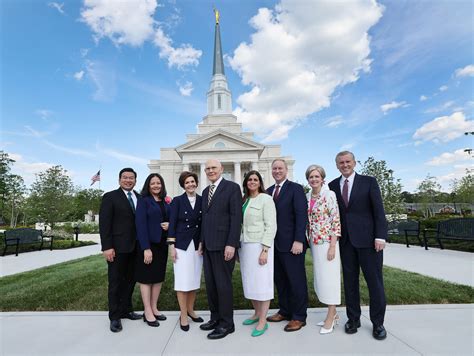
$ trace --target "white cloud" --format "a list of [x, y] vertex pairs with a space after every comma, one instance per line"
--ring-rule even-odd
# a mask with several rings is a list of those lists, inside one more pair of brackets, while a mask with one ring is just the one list
[[8, 152], [9, 157], [16, 161], [12, 164], [12, 173], [20, 175], [24, 180], [26, 185], [30, 185], [35, 179], [35, 174], [42, 172], [52, 167], [55, 164], [43, 162], [29, 162], [25, 160], [21, 154], [13, 153]]
[[190, 96], [194, 88], [192, 82], [187, 81], [184, 85], [179, 85], [181, 84], [177, 83], [179, 87], [179, 92], [180, 90], [181, 95], [186, 96]]
[[249, 90], [237, 98], [237, 107], [234, 112], [245, 126], [258, 134], [263, 135], [266, 142], [285, 138], [290, 130], [311, 114], [330, 106], [330, 100], [336, 88], [357, 81], [361, 72], [370, 72], [370, 38], [367, 31], [382, 17], [383, 7], [372, 1], [345, 2], [325, 1], [295, 1], [283, 0], [274, 9], [260, 8], [255, 16], [251, 18], [250, 24], [255, 30], [248, 43], [241, 43], [229, 59], [230, 66], [240, 75], [243, 84], [250, 86]]
[[465, 149], [459, 149], [453, 152], [447, 152], [443, 153], [440, 155], [433, 158], [425, 164], [432, 166], [438, 166], [452, 164], [459, 162], [468, 161], [472, 159], [468, 153], [463, 150]]
[[55, 9], [60, 13], [63, 14], [65, 13], [63, 9], [64, 5], [64, 3], [50, 2], [49, 1], [48, 6]]
[[154, 29], [154, 21], [153, 17], [157, 4], [156, 0], [125, 1], [93, 0], [84, 0], [84, 8], [81, 9], [81, 21], [85, 22], [94, 32], [94, 39], [97, 41], [104, 37], [109, 38], [116, 46], [124, 44], [134, 46], [140, 46], [153, 35]]
[[474, 164], [460, 164], [458, 165], [454, 165], [453, 170], [449, 173], [444, 175], [438, 176], [437, 175], [437, 180], [441, 185], [444, 190], [445, 191], [449, 191], [454, 179], [460, 180], [459, 179], [466, 175], [466, 170], [474, 171]]
[[74, 77], [77, 81], [81, 81], [83, 78], [85, 72], [83, 71], [85, 70], [81, 70], [81, 71], [74, 73], [73, 77], [74, 75]]
[[337, 115], [329, 118], [325, 120], [324, 125], [327, 127], [332, 128], [336, 128], [341, 125], [344, 121], [341, 115]]
[[88, 77], [90, 78], [95, 86], [96, 90], [93, 95], [93, 99], [97, 101], [106, 102], [112, 101], [116, 94], [116, 76], [115, 72], [113, 68], [102, 63], [103, 62], [96, 61], [86, 60], [86, 69]]
[[399, 102], [393, 101], [390, 103], [384, 104], [380, 106], [380, 108], [384, 114], [385, 115], [391, 110], [403, 107], [407, 107], [410, 105], [405, 102], [406, 101]]
[[53, 112], [53, 111], [46, 109], [37, 109], [35, 112], [37, 115], [41, 117], [44, 121], [48, 121], [51, 116], [52, 116]]
[[456, 103], [453, 101], [448, 101], [437, 107], [430, 108], [424, 111], [424, 113], [436, 113], [444, 111], [448, 109], [454, 105]]
[[80, 50], [80, 54], [82, 58], [88, 57], [87, 56], [89, 52], [91, 50], [87, 48], [81, 48]]
[[474, 76], [474, 65], [467, 65], [466, 67], [457, 69], [455, 72], [455, 76], [457, 77], [461, 77]]
[[165, 34], [161, 28], [158, 28], [155, 33], [153, 43], [160, 49], [159, 53], [159, 57], [168, 60], [168, 67], [176, 66], [178, 69], [182, 69], [187, 66], [197, 66], [200, 58], [203, 52], [194, 48], [189, 44], [184, 44], [177, 48], [172, 46], [172, 40]]
[[474, 131], [474, 121], [466, 119], [465, 115], [461, 112], [456, 112], [449, 116], [438, 117], [418, 128], [413, 136], [414, 139], [418, 140], [415, 145], [422, 141], [432, 141], [436, 143], [443, 142], [449, 142], [463, 135], [467, 131]]
[[129, 163], [136, 163], [146, 165], [149, 163], [146, 159], [117, 151], [118, 150], [103, 147], [99, 144], [96, 144], [96, 149], [101, 153], [114, 158], [122, 162]]
[[443, 92], [447, 90], [448, 88], [448, 86], [444, 85], [440, 87], [439, 90], [439, 91]]
[[427, 96], [423, 95], [421, 95], [419, 99], [421, 101], [425, 101], [429, 98]]

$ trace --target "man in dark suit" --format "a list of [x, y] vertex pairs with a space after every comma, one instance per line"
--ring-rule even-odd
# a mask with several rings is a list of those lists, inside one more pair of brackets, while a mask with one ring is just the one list
[[122, 330], [121, 317], [133, 320], [141, 319], [141, 315], [133, 312], [132, 303], [132, 294], [135, 286], [134, 275], [136, 235], [135, 224], [135, 210], [139, 196], [133, 189], [136, 183], [136, 172], [131, 168], [123, 168], [119, 174], [119, 189], [104, 194], [101, 204], [99, 218], [99, 226], [103, 255], [108, 263], [108, 299], [110, 326], [111, 332], [118, 332]]
[[235, 250], [239, 245], [242, 220], [242, 196], [240, 188], [236, 183], [228, 181], [222, 178], [223, 168], [220, 162], [216, 160], [208, 160], [206, 164], [206, 174], [211, 184], [202, 192], [202, 211], [201, 242], [200, 251], [203, 251], [203, 263], [209, 307], [211, 314], [210, 321], [200, 326], [202, 330], [213, 331], [206, 336], [210, 339], [220, 339], [235, 331], [233, 316], [233, 296], [232, 275], [235, 263]]
[[353, 171], [356, 165], [354, 154], [346, 150], [337, 154], [336, 159], [336, 165], [342, 176], [329, 183], [329, 188], [336, 193], [339, 207], [342, 229], [342, 236], [340, 242], [340, 249], [343, 273], [345, 297], [348, 320], [344, 327], [347, 334], [355, 334], [360, 326], [360, 317], [361, 313], [359, 289], [359, 272], [361, 268], [368, 286], [370, 299], [370, 316], [373, 326], [373, 337], [379, 340], [386, 339], [386, 331], [383, 325], [386, 306], [382, 272], [383, 262], [383, 251], [387, 234], [387, 226], [381, 193], [376, 178], [357, 174]]
[[266, 319], [271, 322], [289, 321], [284, 330], [289, 332], [299, 330], [306, 325], [308, 298], [307, 283], [305, 267], [305, 254], [307, 246], [305, 233], [307, 224], [307, 200], [302, 186], [287, 179], [288, 169], [286, 162], [282, 159], [275, 159], [272, 164], [272, 175], [276, 183], [267, 189], [267, 193], [273, 196], [275, 202], [277, 214], [277, 231], [275, 239], [274, 272], [274, 279], [278, 294], [279, 306], [279, 311]]

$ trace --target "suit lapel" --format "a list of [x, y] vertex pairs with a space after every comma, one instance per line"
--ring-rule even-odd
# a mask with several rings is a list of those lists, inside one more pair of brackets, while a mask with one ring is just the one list
[[208, 207], [208, 209], [212, 206], [214, 201], [215, 201], [216, 197], [219, 196], [220, 192], [225, 188], [226, 180], [223, 178], [219, 184], [215, 189], [212, 198], [211, 203]]
[[349, 199], [349, 203], [347, 208], [351, 208], [349, 207], [353, 204], [352, 203], [357, 196], [357, 193], [361, 190], [359, 189], [358, 189], [360, 185], [360, 178], [358, 174], [356, 173], [354, 177], [353, 186], [352, 186], [350, 195]]
[[[134, 213], [131, 206], [127, 196], [126, 195], [122, 189], [122, 188], [117, 189], [117, 190], [119, 197], [120, 200], [122, 205], [126, 204], [128, 206], [130, 213], [132, 213], [134, 216]], [[138, 195], [137, 197], [137, 204], [138, 202]], [[136, 207], [135, 208], [136, 210]]]

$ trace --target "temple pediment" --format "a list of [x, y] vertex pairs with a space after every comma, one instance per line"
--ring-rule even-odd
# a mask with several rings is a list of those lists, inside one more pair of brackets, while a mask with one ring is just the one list
[[241, 136], [234, 134], [222, 129], [218, 129], [206, 135], [202, 135], [198, 138], [176, 147], [176, 151], [181, 157], [183, 153], [194, 152], [239, 151], [258, 151], [260, 155], [264, 148], [264, 145], [259, 144], [259, 143]]

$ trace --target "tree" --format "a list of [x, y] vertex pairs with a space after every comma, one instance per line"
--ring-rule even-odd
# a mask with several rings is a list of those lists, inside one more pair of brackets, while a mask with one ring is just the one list
[[417, 202], [422, 204], [423, 211], [424, 217], [429, 217], [434, 215], [434, 211], [432, 205], [435, 201], [437, 197], [440, 194], [441, 186], [437, 181], [435, 177], [428, 174], [424, 180], [418, 185], [417, 190]]
[[457, 202], [462, 203], [470, 203], [474, 202], [474, 175], [470, 171], [466, 171], [466, 175], [459, 180], [455, 179], [452, 185], [452, 193]]
[[403, 213], [405, 210], [404, 201], [402, 195], [402, 186], [399, 179], [395, 179], [393, 175], [394, 171], [388, 168], [386, 161], [382, 160], [379, 161], [374, 159], [374, 157], [370, 157], [362, 164], [361, 173], [367, 175], [375, 177], [380, 187], [382, 197], [386, 213], [395, 215]]
[[90, 189], [80, 189], [76, 190], [73, 201], [71, 213], [71, 220], [83, 220], [84, 216], [88, 211], [92, 211], [94, 213], [98, 213], [99, 211], [102, 196], [104, 192], [102, 190], [89, 188]]
[[57, 165], [50, 168], [36, 175], [36, 179], [31, 188], [31, 193], [28, 201], [31, 208], [31, 214], [38, 219], [45, 223], [50, 224], [52, 228], [55, 223], [65, 219], [70, 214], [74, 188], [71, 180], [66, 171], [61, 166]]

